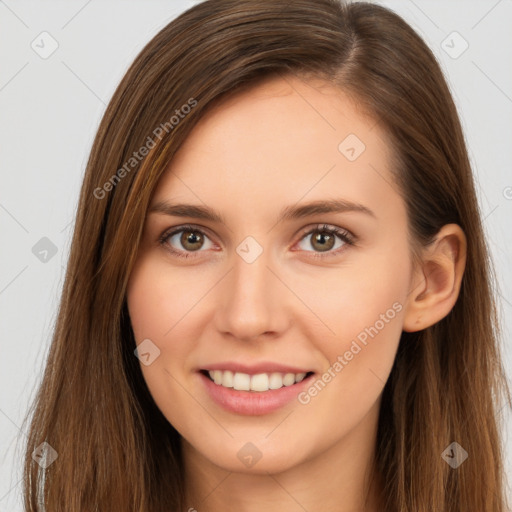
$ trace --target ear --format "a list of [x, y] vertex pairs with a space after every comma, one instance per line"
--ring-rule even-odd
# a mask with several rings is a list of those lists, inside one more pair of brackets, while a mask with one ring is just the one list
[[449, 314], [455, 304], [458, 297], [466, 263], [467, 243], [466, 237], [461, 227], [456, 224], [446, 224], [438, 233], [434, 241], [423, 251], [420, 266], [416, 271], [411, 281], [411, 286], [405, 308], [403, 330], [407, 332], [415, 332], [433, 325]]

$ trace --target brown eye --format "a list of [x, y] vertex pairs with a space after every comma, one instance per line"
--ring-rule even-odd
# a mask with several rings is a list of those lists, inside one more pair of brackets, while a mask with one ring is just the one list
[[176, 256], [185, 258], [192, 257], [191, 253], [198, 252], [205, 252], [201, 249], [210, 249], [214, 246], [209, 238], [201, 229], [190, 226], [181, 226], [181, 227], [165, 232], [160, 239], [160, 243], [171, 253]]
[[335, 243], [335, 238], [332, 234], [324, 232], [319, 232], [311, 238], [311, 246], [321, 251], [327, 251], [333, 248]]
[[180, 242], [184, 249], [188, 250], [193, 251], [200, 249], [204, 242], [204, 238], [199, 231], [191, 230], [184, 230], [182, 235], [180, 238]]
[[326, 225], [320, 225], [304, 233], [300, 243], [302, 243], [309, 238], [305, 243], [306, 247], [298, 247], [303, 251], [313, 253], [313, 257], [318, 257], [327, 256], [335, 255], [344, 250], [347, 246], [354, 245], [354, 238], [351, 233], [343, 229]]

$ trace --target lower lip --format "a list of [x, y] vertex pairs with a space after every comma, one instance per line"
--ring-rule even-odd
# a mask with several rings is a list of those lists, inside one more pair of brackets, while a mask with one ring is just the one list
[[199, 372], [199, 375], [205, 385], [207, 392], [214, 402], [226, 410], [234, 413], [246, 415], [261, 415], [268, 414], [277, 410], [294, 400], [303, 389], [308, 386], [314, 374], [312, 374], [300, 382], [290, 386], [284, 386], [278, 389], [265, 391], [266, 392], [241, 391], [215, 384], [211, 379]]

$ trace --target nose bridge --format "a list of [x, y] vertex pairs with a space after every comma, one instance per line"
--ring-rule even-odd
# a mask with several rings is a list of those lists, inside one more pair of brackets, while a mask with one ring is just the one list
[[272, 275], [268, 268], [270, 261], [270, 251], [264, 249], [258, 244], [252, 240], [248, 240], [241, 243], [236, 250], [236, 254], [233, 258], [233, 269], [231, 278], [229, 296], [230, 294], [232, 302], [231, 306], [236, 308], [237, 304], [243, 310], [246, 306], [256, 314], [261, 315], [269, 307], [272, 295], [270, 288], [273, 287], [269, 279]]
[[232, 259], [232, 269], [224, 281], [221, 292], [222, 296], [219, 301], [218, 318], [219, 322], [218, 328], [224, 332], [229, 332], [238, 338], [252, 338], [266, 332], [279, 330], [285, 314], [279, 299], [282, 285], [268, 267], [272, 267], [271, 256], [271, 251], [264, 248], [253, 237], [248, 237], [239, 244]]

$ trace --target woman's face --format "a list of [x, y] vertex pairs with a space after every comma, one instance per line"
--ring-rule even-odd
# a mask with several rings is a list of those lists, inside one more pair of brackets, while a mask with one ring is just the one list
[[374, 439], [381, 393], [390, 372], [400, 338], [408, 296], [414, 286], [405, 205], [393, 183], [389, 166], [390, 148], [383, 132], [337, 89], [322, 82], [305, 83], [296, 78], [270, 79], [225, 101], [202, 119], [183, 145], [157, 187], [146, 220], [140, 251], [129, 283], [127, 299], [132, 325], [139, 349], [143, 375], [157, 406], [182, 436], [189, 453], [232, 472], [280, 472], [311, 460], [330, 449], [353, 446], [355, 461], [362, 446], [370, 446]]

